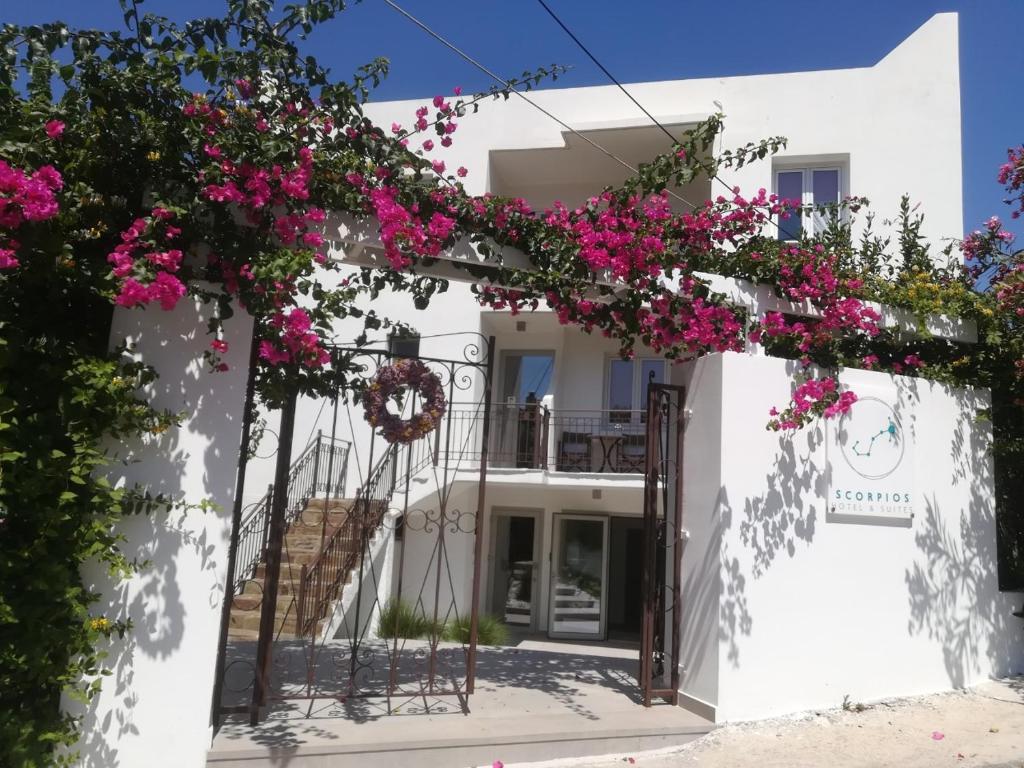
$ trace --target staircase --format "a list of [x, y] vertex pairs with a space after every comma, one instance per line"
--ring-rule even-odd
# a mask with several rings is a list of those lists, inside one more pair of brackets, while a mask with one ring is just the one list
[[[343, 492], [348, 450], [348, 442], [337, 457], [335, 443], [325, 445], [320, 434], [290, 467], [285, 505], [286, 529], [282, 547], [273, 639], [289, 639], [318, 636], [351, 577], [364, 548], [380, 526], [397, 482], [399, 448], [391, 445], [354, 498], [336, 498], [336, 492]], [[265, 497], [251, 508], [240, 526], [237, 564], [234, 577], [235, 591], [230, 613], [228, 635], [230, 641], [257, 641], [262, 615], [269, 521], [274, 492], [270, 487]]]
[[[316, 559], [323, 542], [328, 540], [348, 522], [355, 499], [331, 499], [329, 506], [325, 499], [309, 500], [304, 509], [291, 523], [286, 532], [283, 545], [274, 632], [274, 639], [289, 639], [297, 637], [298, 615], [297, 597], [301, 589], [303, 568]], [[262, 560], [256, 567], [252, 579], [245, 582], [241, 593], [235, 596], [231, 609], [228, 634], [229, 639], [255, 641], [258, 637], [262, 606], [263, 583], [267, 564]], [[325, 569], [325, 576], [332, 583], [338, 580], [340, 564]], [[343, 582], [348, 584], [352, 578], [349, 572]], [[321, 629], [321, 619], [316, 629]]]

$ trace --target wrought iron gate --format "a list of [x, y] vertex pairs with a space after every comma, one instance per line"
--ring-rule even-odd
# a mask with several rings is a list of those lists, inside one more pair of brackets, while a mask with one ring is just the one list
[[642, 575], [642, 615], [639, 681], [644, 705], [651, 706], [653, 698], [661, 698], [678, 705], [680, 679], [681, 565], [684, 543], [682, 524], [683, 498], [683, 446], [685, 419], [685, 391], [683, 387], [652, 382], [648, 386], [646, 417], [646, 454], [643, 517], [644, 527], [644, 551]]
[[[329, 463], [321, 459], [320, 440], [290, 463], [296, 403], [294, 396], [282, 410], [274, 489], [253, 513], [237, 512], [231, 547], [230, 570], [215, 703], [215, 715], [246, 713], [254, 724], [272, 708], [307, 716], [369, 716], [401, 711], [445, 711], [452, 696], [465, 712], [474, 685], [482, 547], [479, 522], [484, 504], [493, 376], [494, 338], [465, 345], [462, 360], [417, 357], [442, 380], [448, 407], [441, 425], [430, 435], [409, 444], [389, 444], [371, 430], [368, 444], [356, 441], [351, 407], [345, 406], [354, 441], [344, 457], [361, 469], [357, 491], [346, 499], [336, 473], [342, 461], [333, 461], [339, 416], [339, 395], [335, 399]], [[392, 359], [389, 351], [334, 348], [335, 361], [368, 380]], [[480, 412], [477, 419], [454, 418], [456, 400]], [[475, 492], [452, 498], [457, 479], [476, 483]], [[412, 413], [419, 407], [414, 393], [403, 404]], [[472, 583], [464, 581], [466, 560], [472, 563]]]

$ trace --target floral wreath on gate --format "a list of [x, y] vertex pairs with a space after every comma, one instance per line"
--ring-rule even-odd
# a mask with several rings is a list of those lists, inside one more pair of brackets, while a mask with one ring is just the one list
[[[427, 435], [438, 427], [447, 409], [441, 379], [421, 361], [414, 359], [403, 359], [393, 364], [384, 366], [379, 369], [364, 394], [364, 417], [370, 425], [378, 428], [383, 438], [390, 443], [408, 444]], [[407, 387], [418, 393], [423, 403], [422, 411], [405, 420], [388, 410], [387, 403], [396, 394]]]

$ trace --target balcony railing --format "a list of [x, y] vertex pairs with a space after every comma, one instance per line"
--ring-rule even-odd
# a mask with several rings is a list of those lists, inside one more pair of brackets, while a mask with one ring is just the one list
[[[645, 412], [626, 410], [611, 411], [550, 409], [539, 403], [509, 403], [492, 406], [487, 466], [497, 468], [537, 469], [560, 472], [609, 473], [643, 473], [645, 464], [646, 438]], [[484, 415], [483, 409], [455, 404], [439, 429], [428, 439], [415, 444], [411, 460], [413, 473], [432, 465], [439, 465], [447, 457], [449, 465], [469, 468], [480, 461]]]

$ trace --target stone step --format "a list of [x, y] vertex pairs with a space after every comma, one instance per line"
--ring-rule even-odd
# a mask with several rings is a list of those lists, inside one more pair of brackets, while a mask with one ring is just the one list
[[[345, 514], [355, 504], [355, 499], [337, 499], [332, 501], [330, 505], [327, 509], [328, 515]], [[324, 512], [324, 499], [308, 500], [305, 510], [302, 514], [307, 517], [321, 519]]]
[[231, 627], [229, 624], [228, 635], [229, 640], [245, 642], [256, 642], [259, 638], [259, 634], [258, 630], [253, 630]]
[[[327, 540], [348, 521], [354, 499], [334, 499], [328, 506], [323, 498], [309, 501], [306, 509], [290, 525], [285, 534], [282, 552], [275, 625], [275, 637], [288, 638], [296, 636], [296, 610], [295, 597], [299, 591], [302, 566], [311, 564], [320, 554], [322, 543]], [[266, 564], [262, 561], [257, 567], [253, 578], [245, 584], [242, 594], [236, 597], [230, 614], [229, 637], [238, 641], [258, 639]], [[351, 583], [354, 574], [350, 572], [343, 577], [332, 599], [339, 599], [345, 585]], [[323, 577], [327, 583], [333, 583], [338, 575], [338, 565], [324, 573]], [[359, 547], [361, 543], [353, 542], [350, 546]]]
[[288, 728], [288, 720], [270, 719], [254, 729], [244, 720], [228, 724], [215, 735], [207, 759], [206, 768], [261, 768], [286, 764], [290, 768], [393, 768], [400, 765], [421, 768], [449, 768], [453, 766], [490, 765], [498, 755], [508, 764], [570, 759], [574, 765], [611, 764], [610, 754], [621, 764], [638, 752], [675, 749], [712, 731], [716, 725], [676, 706], [617, 708], [602, 702], [600, 710], [561, 714], [546, 706], [535, 712], [523, 707], [532, 691], [500, 686], [495, 694], [492, 680], [481, 676], [472, 710], [464, 718], [395, 716], [372, 721], [372, 729], [351, 717], [323, 717], [315, 721], [316, 728]]
[[[289, 523], [288, 532], [306, 532], [319, 534], [324, 525], [324, 521], [321, 513], [308, 512], [301, 515]], [[328, 515], [326, 523], [328, 528], [335, 528], [339, 527], [349, 519], [349, 513], [344, 513], [332, 514]]]

